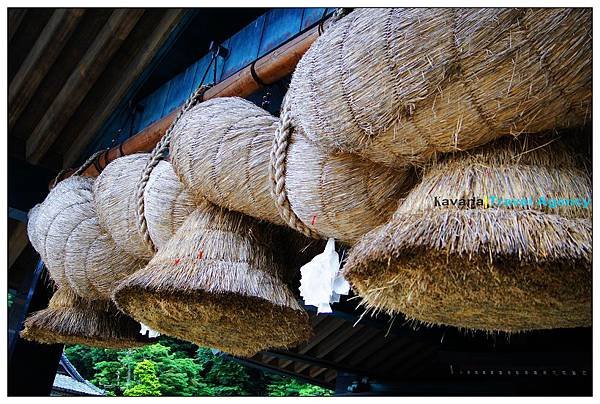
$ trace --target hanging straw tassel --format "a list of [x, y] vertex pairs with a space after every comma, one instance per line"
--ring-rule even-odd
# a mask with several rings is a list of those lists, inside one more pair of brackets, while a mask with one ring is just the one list
[[177, 232], [158, 252], [146, 267], [127, 278], [116, 290], [113, 297], [120, 309], [159, 332], [236, 355], [250, 356], [263, 349], [289, 347], [306, 340], [310, 334], [308, 317], [281, 278], [282, 270], [270, 248], [273, 240], [264, 227], [250, 218], [205, 203], [197, 208], [184, 222]]
[[138, 326], [134, 321], [119, 313], [110, 299], [111, 289], [125, 276], [140, 267], [140, 263], [117, 248], [108, 235], [99, 228], [97, 215], [94, 209], [92, 190], [93, 179], [75, 176], [56, 184], [45, 200], [31, 211], [28, 232], [34, 248], [39, 251], [52, 279], [60, 288], [53, 299], [49, 308], [36, 313], [27, 320], [24, 334], [27, 338], [47, 343], [54, 342], [68, 343], [86, 341], [95, 346], [112, 347], [138, 346], [144, 341], [130, 331]]
[[506, 134], [536, 133], [555, 128], [579, 126], [591, 118], [591, 38], [591, 10], [570, 8], [534, 9], [482, 8], [370, 8], [355, 10], [328, 29], [301, 59], [293, 75], [287, 96], [295, 125], [303, 129], [307, 137], [329, 152], [336, 150], [357, 153], [374, 161], [398, 167], [426, 162], [437, 153], [471, 149]]
[[48, 308], [33, 313], [25, 320], [24, 328], [21, 332], [21, 337], [34, 342], [49, 344], [80, 344], [97, 347], [119, 349], [141, 346], [147, 343], [147, 339], [139, 335], [139, 325], [128, 317], [118, 311], [114, 305], [107, 301], [94, 301], [81, 298], [67, 286], [60, 286], [51, 299]]
[[218, 205], [275, 224], [287, 224], [311, 237], [333, 237], [351, 245], [363, 234], [385, 221], [395, 209], [398, 200], [412, 181], [411, 170], [397, 171], [374, 164], [347, 154], [327, 155], [300, 136], [291, 136], [287, 148], [282, 156], [287, 183], [285, 187], [291, 208], [303, 224], [303, 231], [282, 218], [272, 193], [272, 181], [270, 177], [271, 155], [275, 134], [278, 129], [278, 119], [248, 101], [236, 97], [211, 99], [191, 108], [172, 129], [172, 164], [183, 184], [195, 198], [205, 198]]
[[[573, 153], [557, 140], [547, 141], [530, 137], [521, 142], [510, 139], [503, 139], [468, 153], [448, 155], [425, 171], [423, 181], [412, 190], [389, 222], [367, 234], [351, 250], [345, 269], [345, 275], [368, 308], [392, 313], [400, 312], [411, 318], [429, 324], [443, 324], [472, 329], [515, 332], [525, 330], [587, 326], [591, 324], [591, 281], [592, 237], [591, 208], [567, 206], [556, 209], [537, 205], [538, 197], [591, 199], [591, 180]], [[513, 207], [490, 205], [436, 206], [435, 198], [482, 198], [488, 196], [500, 198], [532, 198], [533, 206]]]

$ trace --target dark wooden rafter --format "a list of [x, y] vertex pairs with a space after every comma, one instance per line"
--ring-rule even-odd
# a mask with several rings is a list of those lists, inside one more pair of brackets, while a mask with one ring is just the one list
[[8, 9], [8, 41], [10, 42], [14, 36], [17, 31], [27, 12], [27, 9], [19, 8]]
[[9, 84], [8, 112], [9, 130], [12, 128], [31, 99], [43, 79], [58, 56], [84, 14], [84, 9], [59, 9], [54, 12], [14, 77]]
[[28, 244], [27, 227], [26, 223], [20, 222], [15, 222], [14, 227], [9, 234], [8, 247], [8, 268], [12, 267]]
[[26, 158], [33, 163], [38, 163], [43, 156], [47, 152], [87, 93], [104, 69], [112, 56], [118, 49], [143, 14], [143, 10], [125, 9], [118, 9], [113, 12], [106, 24], [90, 46], [76, 68], [69, 77], [59, 93], [45, 113], [28, 139], [26, 146]]
[[102, 96], [101, 101], [96, 103], [97, 107], [90, 118], [86, 122], [82, 129], [78, 130], [77, 135], [63, 157], [63, 165], [69, 166], [75, 163], [85, 148], [92, 140], [102, 125], [122, 100], [133, 84], [156, 55], [162, 46], [172, 33], [186, 11], [181, 9], [170, 9], [165, 11], [159, 22], [149, 34], [145, 40], [138, 48], [136, 54], [131, 57], [128, 65], [122, 67], [122, 74], [116, 83], [108, 88]]

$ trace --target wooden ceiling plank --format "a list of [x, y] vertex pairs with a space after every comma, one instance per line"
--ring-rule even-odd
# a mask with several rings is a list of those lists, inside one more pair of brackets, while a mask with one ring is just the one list
[[116, 108], [137, 78], [141, 75], [146, 67], [152, 60], [163, 44], [177, 25], [184, 13], [183, 9], [170, 9], [165, 12], [163, 17], [152, 33], [148, 37], [144, 44], [140, 47], [137, 55], [131, 58], [130, 64], [123, 69], [123, 75], [115, 85], [110, 88], [103, 97], [103, 101], [99, 103], [99, 108], [97, 108], [68, 150], [63, 159], [63, 166], [68, 167], [74, 164], [81, 154]]
[[36, 91], [40, 83], [46, 75], [62, 50], [65, 44], [79, 23], [84, 13], [83, 9], [59, 9], [54, 12], [42, 31], [17, 72], [11, 81], [9, 87], [9, 130], [13, 128], [16, 122]]
[[18, 222], [13, 232], [10, 233], [8, 245], [8, 249], [9, 263], [8, 268], [11, 268], [28, 244], [27, 227], [26, 223]]
[[21, 8], [12, 8], [8, 10], [8, 19], [7, 23], [8, 27], [8, 42], [10, 42], [14, 36], [22, 22], [24, 17], [27, 12], [27, 9]]
[[61, 90], [40, 121], [27, 141], [26, 150], [27, 160], [33, 164], [38, 163], [52, 145], [87, 93], [104, 69], [143, 13], [143, 10], [125, 9], [117, 9], [111, 15], [109, 19], [67, 80]]
[[320, 344], [315, 347], [314, 352], [315, 356], [319, 358], [324, 358], [328, 354], [337, 348], [348, 340], [352, 337], [360, 332], [364, 327], [361, 325], [351, 326], [350, 323], [348, 327], [341, 332], [337, 333], [336, 338], [330, 338], [325, 342]]
[[337, 377], [337, 371], [332, 369], [325, 373], [325, 374], [323, 377], [324, 380], [328, 383], [332, 383]]
[[301, 354], [305, 354], [318, 344], [325, 339], [330, 335], [335, 332], [347, 322], [336, 318], [332, 316], [328, 316], [327, 321], [322, 323], [323, 325], [319, 327], [315, 330], [315, 336], [306, 344], [300, 347], [298, 351]]
[[376, 337], [381, 335], [381, 331], [376, 329], [370, 328], [365, 328], [362, 332], [355, 336], [349, 343], [342, 345], [338, 348], [333, 351], [332, 356], [329, 360], [336, 363], [340, 363], [344, 359], [349, 356], [361, 347]]

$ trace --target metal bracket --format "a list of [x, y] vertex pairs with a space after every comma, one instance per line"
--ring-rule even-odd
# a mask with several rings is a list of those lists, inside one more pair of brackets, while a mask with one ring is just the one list
[[209, 52], [211, 52], [212, 53], [214, 57], [220, 56], [224, 59], [225, 59], [229, 56], [230, 52], [229, 50], [222, 45], [221, 44], [217, 44], [215, 41], [211, 41], [210, 45], [209, 46]]

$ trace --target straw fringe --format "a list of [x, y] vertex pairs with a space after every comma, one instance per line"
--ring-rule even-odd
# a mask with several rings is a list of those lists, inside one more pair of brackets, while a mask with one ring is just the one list
[[51, 299], [48, 308], [31, 314], [25, 321], [24, 328], [21, 332], [21, 337], [31, 341], [48, 344], [82, 344], [104, 348], [129, 348], [141, 346], [147, 343], [147, 339], [139, 335], [139, 324], [119, 312], [112, 303], [105, 301], [93, 301], [80, 298], [69, 288], [64, 286], [59, 288]]
[[262, 226], [245, 216], [205, 204], [191, 214], [175, 234], [150, 262], [147, 267], [128, 277], [115, 291], [113, 299], [122, 310], [160, 332], [237, 355], [250, 356], [263, 349], [274, 347], [282, 348], [291, 346], [307, 339], [310, 333], [307, 316], [281, 278], [284, 273], [271, 251], [272, 239]]
[[[540, 210], [533, 209], [434, 207], [433, 197], [458, 198], [488, 195], [510, 196], [547, 195], [555, 197], [592, 197], [590, 176], [580, 169], [572, 153], [569, 165], [569, 151], [558, 141], [542, 148], [538, 142], [519, 142], [504, 139], [468, 154], [464, 153], [447, 156], [426, 171], [422, 182], [412, 190], [389, 222], [367, 234], [352, 248], [345, 267], [345, 275], [362, 298], [365, 305], [375, 311], [400, 312], [425, 323], [454, 325], [460, 327], [493, 331], [517, 331], [533, 329], [586, 326], [591, 324], [591, 288], [592, 232], [591, 213], [584, 209]], [[505, 176], [508, 168], [513, 176]]]
[[421, 164], [433, 158], [436, 153], [466, 150], [486, 143], [502, 135], [541, 132], [548, 129], [579, 126], [591, 118], [591, 9], [556, 9], [444, 8], [372, 9], [356, 9], [337, 22], [318, 39], [300, 61], [294, 73], [287, 96], [296, 126], [301, 127], [309, 138], [327, 151], [338, 150], [357, 153], [377, 162], [400, 167], [409, 164]]

